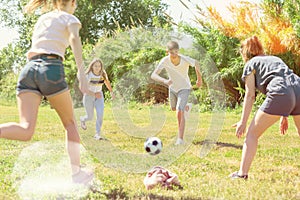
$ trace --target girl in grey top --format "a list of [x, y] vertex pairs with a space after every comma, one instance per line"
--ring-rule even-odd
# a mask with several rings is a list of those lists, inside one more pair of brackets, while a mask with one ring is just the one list
[[252, 109], [252, 106], [255, 100], [255, 90], [257, 89], [261, 92], [266, 95], [266, 99], [260, 107], [248, 128], [245, 141], [243, 147], [242, 157], [239, 171], [235, 172], [230, 175], [231, 178], [248, 178], [248, 171], [256, 153], [259, 138], [263, 133], [267, 129], [281, 118], [280, 127], [281, 133], [285, 134], [288, 126], [287, 121], [287, 116], [292, 115], [299, 135], [300, 135], [300, 78], [290, 70], [286, 64], [279, 58], [275, 56], [269, 56], [265, 55], [261, 44], [257, 37], [253, 36], [243, 41], [240, 51], [244, 61], [246, 63], [243, 71], [242, 80], [245, 81], [245, 89], [246, 89], [241, 120], [234, 125], [236, 128], [236, 135], [239, 139], [243, 135], [246, 129], [246, 124]]

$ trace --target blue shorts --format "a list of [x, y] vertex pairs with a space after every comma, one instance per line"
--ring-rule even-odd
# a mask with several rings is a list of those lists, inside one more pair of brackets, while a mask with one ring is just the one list
[[177, 92], [173, 91], [174, 90], [169, 89], [169, 97], [170, 105], [172, 109], [175, 108], [180, 111], [184, 111], [186, 105], [188, 101], [188, 98], [191, 92], [191, 90], [189, 89], [183, 89]]
[[50, 97], [58, 94], [68, 90], [68, 86], [65, 79], [64, 67], [60, 59], [54, 59], [40, 58], [38, 59], [30, 60], [21, 71], [18, 81], [17, 86], [17, 95], [24, 92], [32, 92], [42, 96]]

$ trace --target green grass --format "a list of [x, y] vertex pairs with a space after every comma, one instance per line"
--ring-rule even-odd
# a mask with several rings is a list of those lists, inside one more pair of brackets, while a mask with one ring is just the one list
[[[219, 116], [211, 113], [197, 113], [197, 107], [193, 108], [187, 127], [186, 139], [189, 144], [182, 147], [173, 147], [176, 134], [176, 121], [175, 114], [169, 110], [167, 106], [158, 107], [135, 104], [127, 107], [113, 108], [110, 104], [106, 104], [104, 117], [103, 132], [108, 141], [93, 141], [94, 129], [94, 122], [88, 122], [88, 131], [80, 130], [83, 146], [82, 162], [93, 167], [97, 178], [101, 183], [101, 190], [87, 193], [81, 199], [233, 199], [300, 199], [300, 148], [299, 137], [290, 117], [290, 127], [287, 135], [283, 136], [278, 133], [278, 123], [271, 128], [260, 138], [258, 151], [251, 168], [248, 181], [238, 180], [230, 180], [227, 176], [238, 168], [242, 149], [243, 139], [238, 140], [234, 135], [234, 129], [230, 126], [240, 119], [240, 110], [226, 112], [225, 119], [220, 136], [214, 135], [218, 139], [206, 156], [201, 157], [200, 153], [209, 130], [222, 120], [215, 118]], [[0, 148], [0, 199], [22, 199], [20, 192], [20, 183], [25, 176], [33, 170], [47, 170], [45, 163], [51, 168], [56, 169], [59, 162], [63, 166], [67, 166], [68, 160], [64, 145], [65, 133], [55, 111], [46, 106], [41, 105], [35, 134], [31, 142], [12, 141], [1, 139]], [[177, 174], [184, 189], [167, 190], [157, 187], [150, 191], [146, 191], [143, 181], [147, 170], [156, 165], [161, 165]], [[150, 156], [144, 153], [143, 144], [145, 138], [157, 132], [157, 136], [161, 138], [164, 144], [163, 152], [157, 156]], [[0, 123], [11, 121], [18, 121], [18, 115], [16, 105], [0, 103]], [[75, 112], [77, 118], [85, 112], [79, 107]], [[50, 195], [48, 199], [60, 199], [60, 197]], [[25, 152], [29, 152], [29, 156], [25, 157]], [[129, 108], [128, 114], [124, 111]], [[154, 111], [150, 119], [150, 113]], [[162, 127], [158, 129], [154, 127]]]

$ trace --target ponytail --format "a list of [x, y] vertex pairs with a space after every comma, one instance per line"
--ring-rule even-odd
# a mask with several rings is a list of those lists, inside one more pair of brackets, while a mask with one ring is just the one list
[[47, 0], [30, 0], [25, 7], [24, 10], [25, 13], [33, 13], [37, 8], [42, 7], [44, 9], [47, 5]]
[[42, 12], [48, 11], [53, 8], [57, 8], [59, 3], [63, 5], [67, 4], [65, 3], [71, 0], [30, 0], [24, 8], [24, 12], [27, 13], [31, 14], [32, 13], [39, 8], [41, 8]]

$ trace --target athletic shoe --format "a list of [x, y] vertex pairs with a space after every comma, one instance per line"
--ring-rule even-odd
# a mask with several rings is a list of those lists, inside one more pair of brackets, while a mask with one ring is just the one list
[[104, 138], [98, 134], [95, 134], [94, 138], [96, 139], [94, 140], [104, 140], [106, 138]]
[[184, 144], [184, 140], [180, 138], [177, 138], [175, 145], [180, 145]]
[[87, 128], [86, 123], [85, 125], [85, 121], [81, 121], [80, 119], [81, 124], [81, 128], [84, 130], [88, 129]]
[[189, 118], [189, 115], [192, 108], [192, 104], [191, 103], [187, 103], [186, 106], [186, 108], [184, 110], [184, 116], [186, 120]]
[[90, 183], [94, 177], [94, 173], [92, 172], [87, 172], [80, 169], [81, 170], [77, 173], [73, 175], [72, 176], [73, 183], [80, 184], [88, 185], [88, 183]]
[[239, 175], [238, 172], [239, 171], [234, 172], [228, 176], [232, 179], [242, 179], [247, 180], [248, 179], [248, 175]]

